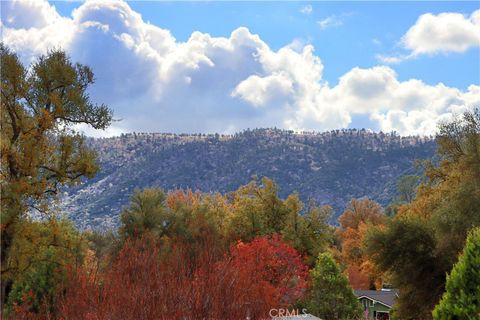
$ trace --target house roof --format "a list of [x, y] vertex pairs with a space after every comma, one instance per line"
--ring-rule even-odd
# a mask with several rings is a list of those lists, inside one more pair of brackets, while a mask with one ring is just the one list
[[398, 294], [397, 290], [355, 290], [354, 292], [358, 299], [364, 297], [374, 301], [380, 302], [388, 307], [392, 307], [395, 302], [395, 300], [398, 296]]

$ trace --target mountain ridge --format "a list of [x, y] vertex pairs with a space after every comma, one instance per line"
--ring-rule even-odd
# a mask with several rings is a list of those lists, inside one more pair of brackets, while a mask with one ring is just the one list
[[87, 138], [87, 144], [97, 151], [101, 170], [95, 178], [84, 181], [77, 187], [67, 189], [61, 199], [61, 209], [69, 214], [80, 228], [100, 227], [109, 228], [116, 226], [121, 208], [128, 203], [129, 197], [134, 190], [150, 186], [158, 186], [167, 190], [185, 188], [206, 192], [229, 192], [250, 181], [252, 176], [266, 176], [276, 181], [279, 187], [280, 196], [284, 197], [293, 192], [298, 192], [302, 200], [314, 199], [318, 204], [331, 204], [337, 216], [351, 198], [366, 196], [386, 205], [394, 198], [396, 181], [401, 175], [418, 173], [412, 164], [417, 159], [431, 159], [434, 155], [436, 144], [433, 138], [416, 136], [402, 137], [393, 133], [373, 132], [363, 129], [347, 129], [324, 132], [294, 132], [290, 130], [270, 129], [252, 129], [231, 135], [211, 134], [134, 133], [109, 138]]

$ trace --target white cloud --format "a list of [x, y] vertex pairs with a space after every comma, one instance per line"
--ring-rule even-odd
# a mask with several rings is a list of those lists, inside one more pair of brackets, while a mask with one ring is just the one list
[[[380, 66], [367, 69], [354, 68], [342, 76], [337, 85], [332, 86], [322, 80], [323, 64], [319, 57], [315, 55], [313, 46], [297, 41], [276, 51], [272, 50], [261, 38], [242, 26], [233, 31], [229, 37], [216, 37], [197, 31], [185, 42], [178, 42], [169, 31], [146, 22], [124, 2], [88, 1], [74, 11], [71, 18], [60, 17], [49, 3], [18, 2], [13, 6], [2, 6], [3, 40], [23, 57], [25, 62], [52, 47], [62, 47], [69, 52], [73, 60], [90, 65], [95, 73], [97, 81], [90, 93], [95, 101], [104, 102], [114, 108], [116, 118], [124, 119], [114, 124], [104, 135], [115, 135], [125, 131], [232, 132], [248, 128], [274, 126], [291, 129], [324, 130], [350, 126], [353, 116], [360, 115], [370, 118], [372, 125], [387, 131], [395, 130], [403, 134], [431, 134], [435, 129], [435, 121], [480, 104], [480, 86], [473, 85], [463, 91], [440, 84], [433, 86], [418, 80], [399, 81], [395, 72], [390, 67]], [[18, 8], [22, 8], [30, 17], [28, 23], [18, 21]]]
[[453, 52], [464, 52], [470, 48], [480, 46], [480, 10], [477, 10], [467, 17], [459, 13], [442, 13], [435, 15], [428, 13], [420, 16], [416, 23], [407, 31], [402, 40], [406, 48], [411, 50], [413, 55], [430, 54]]
[[300, 9], [301, 14], [302, 13], [303, 14], [310, 15], [313, 11], [313, 9], [311, 5], [309, 4], [304, 6]]
[[442, 53], [461, 53], [466, 51], [471, 48], [480, 47], [480, 10], [476, 10], [469, 17], [459, 13], [446, 12], [436, 15], [429, 13], [421, 15], [416, 22], [406, 33], [401, 40], [401, 45], [410, 52], [407, 54], [399, 54], [391, 56], [377, 55], [377, 60], [386, 63], [397, 63], [409, 59], [415, 58], [421, 55], [432, 55]]
[[342, 20], [339, 16], [333, 15], [330, 16], [317, 22], [321, 29], [325, 29], [331, 27], [337, 27], [343, 25], [343, 21]]
[[368, 69], [354, 68], [342, 77], [338, 85], [330, 89], [324, 95], [340, 109], [344, 108], [351, 114], [368, 114], [371, 120], [375, 121], [382, 131], [396, 131], [402, 134], [417, 134], [426, 135], [433, 134], [436, 130], [436, 124], [438, 120], [480, 105], [479, 85], [471, 85], [466, 92], [455, 88], [448, 87], [441, 83], [434, 86], [429, 85], [417, 79], [412, 79], [405, 81], [399, 81], [396, 74], [391, 68], [384, 66], [380, 66]]
[[71, 19], [67, 19], [60, 16], [53, 6], [49, 5], [47, 1], [25, 0], [14, 0], [0, 2], [1, 11], [2, 41], [8, 44], [15, 50], [19, 52], [24, 61], [29, 62], [28, 58], [40, 53], [46, 52], [48, 49], [63, 46], [69, 43], [74, 32], [74, 25]]
[[294, 93], [293, 88], [293, 84], [291, 80], [288, 76], [280, 74], [273, 74], [262, 78], [256, 75], [251, 76], [239, 83], [232, 93], [232, 97], [240, 97], [249, 102], [254, 106], [265, 106], [271, 104], [274, 100], [279, 101], [276, 103], [281, 103], [287, 100], [290, 95]]
[[405, 60], [410, 58], [412, 56], [406, 55], [389, 56], [387, 55], [378, 54], [375, 56], [377, 60], [378, 61], [385, 64], [396, 64], [401, 62]]
[[48, 2], [31, 0], [19, 1], [20, 0], [1, 1], [1, 12], [2, 10], [1, 19], [3, 24], [8, 27], [12, 28], [21, 29], [42, 28], [54, 21], [61, 19], [54, 7], [50, 6]]

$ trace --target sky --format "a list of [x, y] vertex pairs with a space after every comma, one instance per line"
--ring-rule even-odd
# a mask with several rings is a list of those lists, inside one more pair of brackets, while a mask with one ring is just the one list
[[26, 66], [52, 48], [63, 48], [74, 61], [89, 65], [95, 74], [96, 83], [88, 90], [93, 101], [108, 104], [113, 110], [116, 121], [105, 131], [98, 131], [85, 127], [79, 127], [85, 134], [95, 136], [113, 136], [123, 132], [234, 133], [250, 128], [273, 127], [303, 131], [321, 131], [344, 128], [365, 128], [386, 132], [395, 131], [403, 135], [433, 135], [438, 123], [480, 105], [480, 6], [478, 1], [464, 2], [429, 1], [415, 2], [342, 2], [215, 2], [104, 1], [94, 0], [84, 2], [64, 1], [19, 0], [1, 2], [1, 40], [17, 53]]

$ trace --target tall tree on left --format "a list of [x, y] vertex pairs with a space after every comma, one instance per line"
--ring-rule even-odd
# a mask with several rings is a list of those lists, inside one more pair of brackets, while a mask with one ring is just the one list
[[[1, 192], [1, 272], [2, 278], [11, 271], [8, 265], [11, 245], [16, 231], [16, 227], [30, 210], [37, 210], [47, 213], [49, 201], [56, 196], [62, 186], [75, 184], [83, 177], [93, 177], [98, 170], [94, 151], [87, 148], [83, 136], [75, 131], [75, 124], [86, 124], [96, 129], [104, 129], [109, 126], [112, 120], [112, 111], [105, 105], [92, 103], [86, 89], [94, 82], [94, 75], [89, 67], [76, 63], [72, 63], [66, 53], [60, 50], [52, 50], [36, 59], [29, 67], [25, 67], [20, 61], [16, 53], [7, 48], [4, 44], [0, 44], [1, 64], [1, 162], [0, 166]], [[6, 289], [8, 284], [2, 281], [2, 306], [5, 299]]]

